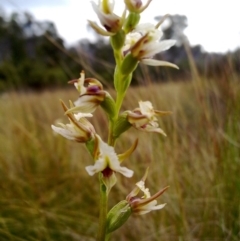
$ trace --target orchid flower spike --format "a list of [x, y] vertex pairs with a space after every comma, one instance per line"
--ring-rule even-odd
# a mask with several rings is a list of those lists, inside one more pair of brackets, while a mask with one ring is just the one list
[[[159, 191], [155, 194], [151, 196], [148, 188], [145, 188], [145, 181], [147, 177], [148, 173], [148, 169], [147, 169], [143, 177], [140, 181], [136, 183], [136, 186], [132, 191], [126, 198], [126, 199], [130, 205], [133, 213], [137, 215], [142, 215], [154, 210], [158, 210], [163, 208], [166, 204], [163, 204], [157, 205], [157, 201], [156, 199], [165, 192], [168, 188], [169, 187], [166, 187]], [[137, 196], [139, 192], [140, 191], [144, 192], [142, 197], [137, 197]]]
[[[87, 142], [95, 138], [95, 130], [91, 123], [85, 118], [88, 117], [92, 117], [92, 114], [88, 113], [79, 113], [75, 114], [69, 113], [67, 115], [69, 119], [70, 123], [68, 124], [59, 123], [58, 126], [53, 125], [51, 126], [53, 130], [57, 133], [70, 140], [72, 140], [83, 143]], [[64, 111], [68, 110], [67, 106], [61, 101]]]
[[132, 111], [127, 111], [127, 119], [130, 124], [137, 129], [140, 130], [148, 132], [152, 132], [159, 133], [165, 136], [166, 136], [165, 132], [160, 128], [159, 127], [156, 116], [162, 116], [171, 114], [171, 112], [167, 111], [162, 111], [154, 110], [151, 102], [149, 101], [140, 101], [139, 104], [139, 108], [137, 108]]

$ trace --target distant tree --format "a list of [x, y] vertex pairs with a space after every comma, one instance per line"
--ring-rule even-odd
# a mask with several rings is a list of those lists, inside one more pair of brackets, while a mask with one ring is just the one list
[[13, 13], [11, 17], [10, 21], [8, 25], [8, 35], [7, 37], [10, 44], [11, 58], [15, 65], [19, 65], [22, 60], [26, 59], [26, 53], [24, 43], [24, 35], [23, 28], [22, 30], [20, 23], [19, 25], [20, 20], [21, 22], [19, 14], [15, 13]]
[[50, 85], [54, 86], [57, 85], [66, 84], [67, 80], [73, 75], [68, 67], [68, 63], [72, 67], [79, 66], [66, 54], [67, 50], [65, 49], [63, 40], [59, 37], [56, 29], [53, 23], [48, 21], [41, 22], [35, 21], [32, 15], [28, 13], [21, 14], [17, 13], [13, 13], [8, 21], [5, 16], [0, 16], [0, 90], [11, 87], [18, 88], [24, 88], [29, 87], [38, 89]]
[[[181, 15], [175, 14], [177, 15], [169, 15], [166, 19], [162, 25], [162, 29], [163, 33], [164, 34], [162, 39], [175, 39], [176, 41], [176, 46], [180, 46], [183, 45], [184, 42], [188, 41], [188, 39], [186, 35], [184, 34], [184, 30], [187, 28], [188, 24], [187, 18], [185, 15]], [[155, 17], [156, 20], [159, 21], [164, 17], [162, 16], [159, 16]]]

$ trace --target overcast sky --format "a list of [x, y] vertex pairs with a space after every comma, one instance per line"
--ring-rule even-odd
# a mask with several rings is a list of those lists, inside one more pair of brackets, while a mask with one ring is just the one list
[[[188, 28], [184, 31], [192, 45], [201, 44], [206, 51], [215, 52], [225, 52], [229, 50], [233, 50], [240, 46], [240, 25], [239, 0], [166, 0], [153, 0], [148, 9], [146, 9], [142, 16], [141, 22], [149, 22], [156, 23], [153, 17], [168, 14], [178, 14], [187, 16], [188, 22]], [[0, 6], [7, 12], [16, 11], [28, 11], [34, 16], [36, 20], [49, 20], [54, 22], [57, 28], [59, 35], [69, 44], [73, 43], [82, 38], [87, 38], [93, 36], [86, 30], [87, 19], [96, 20], [96, 16], [91, 7], [90, 0], [5, 0], [1, 0]], [[116, 0], [115, 12], [120, 14], [123, 8], [122, 0]]]

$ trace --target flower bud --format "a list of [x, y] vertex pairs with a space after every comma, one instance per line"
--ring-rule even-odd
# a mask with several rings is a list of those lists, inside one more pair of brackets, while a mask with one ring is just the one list
[[115, 102], [111, 96], [108, 92], [104, 92], [106, 93], [104, 100], [100, 103], [100, 105], [108, 115], [110, 119], [114, 118], [116, 110]]
[[124, 200], [122, 201], [121, 201], [117, 204], [108, 212], [107, 219], [107, 233], [110, 233], [121, 227], [127, 220], [130, 216], [132, 212], [129, 204], [128, 201]]
[[126, 20], [126, 22], [124, 26], [124, 29], [126, 33], [128, 33], [132, 31], [139, 22], [140, 20], [140, 14], [138, 14], [140, 13], [130, 12]]
[[131, 53], [127, 55], [124, 59], [121, 67], [121, 71], [123, 75], [128, 75], [132, 73], [136, 68], [138, 64], [138, 59], [135, 57], [131, 54]]

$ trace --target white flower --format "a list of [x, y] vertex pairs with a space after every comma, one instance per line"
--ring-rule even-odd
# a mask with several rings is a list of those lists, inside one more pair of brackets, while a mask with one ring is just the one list
[[75, 106], [69, 109], [67, 113], [72, 112], [76, 113], [77, 112], [90, 113], [94, 112], [96, 108], [100, 105], [101, 102], [103, 102], [107, 94], [107, 92], [103, 90], [103, 86], [102, 85], [97, 79], [93, 78], [86, 78], [85, 80], [85, 75], [84, 71], [82, 71], [79, 79], [75, 79], [68, 82], [74, 85], [80, 94], [79, 98], [74, 102]]
[[97, 147], [95, 151], [96, 156], [95, 159], [95, 164], [90, 166], [87, 166], [86, 169], [89, 175], [94, 175], [95, 173], [107, 171], [105, 172], [112, 174], [112, 172], [118, 172], [127, 177], [132, 177], [133, 173], [133, 171], [125, 167], [120, 166], [120, 161], [118, 156], [115, 152], [114, 147], [110, 146], [101, 140], [101, 139], [97, 134], [96, 137], [96, 147]]
[[89, 20], [89, 23], [92, 28], [98, 33], [105, 36], [109, 36], [113, 35], [120, 30], [123, 21], [125, 17], [125, 12], [124, 12], [122, 17], [120, 17], [113, 13], [114, 6], [115, 4], [114, 0], [112, 2], [108, 0], [98, 0], [98, 6], [95, 2], [91, 1], [93, 9], [97, 15], [102, 25], [106, 30], [105, 30], [101, 28], [94, 22]]
[[130, 52], [132, 45], [133, 47], [135, 43], [142, 37], [141, 33], [137, 32], [132, 32], [128, 34], [127, 33], [124, 45], [122, 49], [123, 56], [124, 55], [125, 55], [129, 52]]
[[[79, 142], [86, 142], [94, 138], [95, 134], [95, 130], [91, 123], [86, 119], [86, 117], [90, 117], [93, 115], [89, 113], [79, 113], [75, 114], [69, 113], [67, 115], [69, 119], [70, 123], [68, 124], [59, 123], [58, 126], [52, 125], [51, 126], [53, 130], [57, 133], [70, 140], [73, 140]], [[69, 110], [68, 109], [64, 103], [62, 101], [62, 105], [65, 111]]]
[[133, 125], [136, 129], [149, 132], [154, 132], [162, 134], [166, 136], [166, 135], [162, 129], [158, 125], [156, 116], [167, 115], [171, 113], [172, 112], [154, 110], [151, 102], [149, 101], [140, 101], [139, 104], [139, 108], [137, 108], [132, 111], [127, 111], [127, 118], [129, 123]]
[[70, 109], [69, 108], [69, 112], [76, 112], [80, 111], [86, 113], [93, 113], [103, 100], [104, 100], [105, 96], [105, 92], [103, 91], [100, 92], [100, 94], [88, 94], [80, 96], [74, 103], [75, 105], [76, 106]]
[[152, 59], [154, 55], [158, 53], [166, 50], [173, 46], [177, 42], [174, 40], [166, 40], [160, 41], [161, 37], [163, 36], [163, 32], [155, 27], [153, 24], [147, 24], [141, 24], [137, 26], [133, 31], [129, 33], [126, 37], [125, 45], [123, 46], [122, 51], [123, 55], [127, 55], [127, 54], [131, 53], [133, 57], [137, 59], [142, 63], [149, 65], [158, 66], [166, 66], [173, 67], [178, 69], [177, 65], [164, 61], [156, 60]]
[[[148, 188], [145, 188], [145, 181], [147, 177], [148, 171], [148, 169], [147, 169], [144, 176], [143, 177], [140, 181], [136, 183], [136, 186], [132, 191], [127, 197], [126, 199], [129, 203], [132, 209], [133, 213], [137, 214], [138, 215], [142, 215], [154, 210], [158, 210], [163, 208], [166, 204], [163, 204], [157, 205], [157, 201], [156, 200], [164, 191], [168, 189], [168, 187], [166, 187], [158, 192], [152, 196], [151, 196]], [[141, 191], [143, 192], [143, 196], [141, 197], [137, 197], [137, 196], [140, 190]]]

